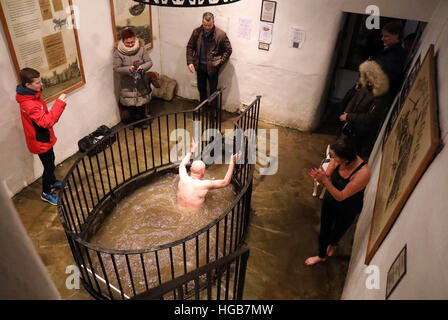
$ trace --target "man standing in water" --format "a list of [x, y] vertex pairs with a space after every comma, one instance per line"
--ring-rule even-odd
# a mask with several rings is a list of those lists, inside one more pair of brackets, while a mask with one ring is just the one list
[[209, 190], [223, 188], [229, 185], [235, 165], [237, 155], [232, 155], [228, 169], [224, 179], [220, 180], [202, 180], [205, 173], [205, 164], [202, 160], [197, 160], [193, 162], [190, 169], [191, 175], [189, 176], [186, 169], [186, 165], [190, 160], [191, 155], [195, 152], [197, 145], [193, 139], [191, 145], [191, 150], [183, 159], [179, 166], [179, 180], [177, 198], [177, 208], [182, 211], [189, 211], [201, 208], [202, 205]]

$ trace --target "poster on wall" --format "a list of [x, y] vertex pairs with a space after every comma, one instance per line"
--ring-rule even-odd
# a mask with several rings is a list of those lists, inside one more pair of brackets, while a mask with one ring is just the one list
[[145, 44], [145, 48], [150, 51], [153, 47], [152, 27], [151, 6], [136, 2], [132, 0], [110, 0], [111, 11], [114, 40], [117, 41], [121, 39], [121, 31], [127, 28], [132, 28], [135, 32], [137, 37], [143, 40]]
[[260, 23], [259, 37], [258, 41], [262, 43], [268, 44], [272, 44], [273, 25], [269, 23]]
[[434, 46], [431, 45], [400, 110], [391, 128], [387, 139], [384, 144], [377, 190], [366, 255], [365, 263], [369, 264], [381, 244], [397, 218], [411, 193], [438, 150], [440, 142], [438, 121], [437, 117], [435, 68], [434, 55]]
[[0, 0], [0, 16], [10, 50], [18, 81], [20, 82], [20, 70], [27, 67], [40, 71], [43, 87], [42, 98], [47, 102], [54, 100], [61, 94], [70, 92], [84, 85], [85, 79], [79, 46], [76, 22], [71, 13], [72, 9], [76, 13], [71, 0]]
[[289, 46], [292, 48], [296, 48], [300, 49], [302, 48], [305, 41], [305, 32], [304, 28], [297, 26], [292, 26], [290, 27], [289, 36]]
[[251, 38], [252, 24], [252, 20], [248, 19], [240, 18], [238, 19], [238, 23], [237, 36], [240, 38], [244, 38], [242, 39], [250, 40]]

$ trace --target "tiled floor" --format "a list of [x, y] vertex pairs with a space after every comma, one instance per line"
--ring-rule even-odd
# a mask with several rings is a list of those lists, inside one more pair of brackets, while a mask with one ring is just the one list
[[[279, 156], [278, 171], [275, 175], [265, 176], [257, 176], [255, 180], [252, 201], [253, 211], [250, 222], [247, 244], [250, 249], [250, 255], [247, 268], [244, 299], [340, 299], [347, 270], [353, 234], [353, 226], [344, 237], [334, 257], [325, 262], [312, 267], [304, 266], [306, 257], [317, 254], [317, 241], [321, 201], [317, 198], [312, 197], [313, 182], [307, 173], [310, 168], [319, 164], [324, 155], [327, 144], [335, 140], [334, 132], [327, 127], [314, 133], [305, 133], [260, 122], [259, 128], [268, 129], [278, 129]], [[40, 200], [41, 181], [39, 179], [16, 195], [13, 200], [25, 227], [29, 234], [63, 299], [93, 299], [83, 287], [78, 290], [67, 290], [66, 285], [66, 266], [75, 264], [65, 236], [56, 213], [56, 208]], [[183, 109], [190, 109], [195, 103], [177, 97], [169, 103], [153, 99], [151, 113], [158, 114]], [[61, 179], [76, 159], [76, 155], [57, 166], [56, 174]], [[224, 126], [231, 126], [234, 115], [227, 114]]]

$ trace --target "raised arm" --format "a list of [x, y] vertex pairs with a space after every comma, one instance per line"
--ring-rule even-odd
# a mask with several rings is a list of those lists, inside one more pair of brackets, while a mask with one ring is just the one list
[[188, 176], [188, 174], [186, 168], [187, 163], [190, 161], [191, 155], [195, 152], [197, 147], [197, 142], [196, 144], [193, 138], [191, 144], [190, 148], [190, 152], [188, 152], [181, 162], [179, 166], [179, 175], [182, 177]]
[[49, 128], [53, 126], [59, 119], [66, 106], [66, 103], [63, 96], [61, 95], [52, 106], [50, 112], [46, 113], [38, 106], [34, 104], [25, 102], [23, 109], [37, 125], [43, 128]]
[[337, 201], [342, 201], [350, 197], [360, 191], [364, 189], [368, 183], [370, 179], [370, 169], [362, 169], [352, 177], [350, 181], [343, 190], [339, 190], [332, 184], [331, 180], [322, 169], [323, 168], [317, 169], [316, 168], [311, 170], [310, 175], [320, 183], [327, 188], [327, 190], [333, 197]]
[[235, 154], [233, 155], [232, 155], [228, 169], [224, 179], [218, 180], [210, 180], [209, 182], [209, 186], [207, 186], [211, 189], [214, 189], [223, 188], [229, 185], [231, 180], [236, 160], [237, 155]]

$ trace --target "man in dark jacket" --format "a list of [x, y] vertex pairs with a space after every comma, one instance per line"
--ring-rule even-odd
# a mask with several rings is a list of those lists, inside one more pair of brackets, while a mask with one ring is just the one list
[[401, 38], [402, 40], [402, 24], [399, 22], [388, 22], [382, 29], [382, 39], [384, 46], [384, 50], [378, 54], [374, 60], [380, 64], [385, 72], [388, 76], [390, 81], [390, 91], [391, 95], [395, 95], [400, 88], [403, 80], [403, 71], [406, 58], [406, 52], [402, 45]]
[[55, 167], [55, 156], [53, 151], [53, 147], [57, 140], [53, 130], [53, 126], [58, 120], [65, 108], [66, 104], [66, 95], [62, 94], [55, 102], [49, 112], [44, 101], [41, 97], [42, 91], [42, 84], [39, 71], [29, 68], [25, 68], [20, 71], [20, 75], [22, 83], [17, 86], [16, 91], [16, 100], [20, 105], [21, 117], [27, 145], [30, 152], [39, 156], [44, 168], [42, 179], [43, 188], [42, 189], [41, 199], [48, 202], [53, 205], [57, 205], [58, 197], [52, 190], [62, 188], [62, 183], [56, 180], [54, 173]]
[[203, 15], [202, 25], [194, 30], [187, 45], [186, 54], [187, 65], [191, 73], [197, 71], [197, 85], [199, 92], [201, 102], [207, 99], [207, 79], [210, 87], [210, 94], [216, 91], [218, 83], [218, 72], [221, 66], [225, 64], [229, 58], [232, 52], [231, 44], [225, 32], [214, 25], [214, 17], [212, 13], [206, 11]]

